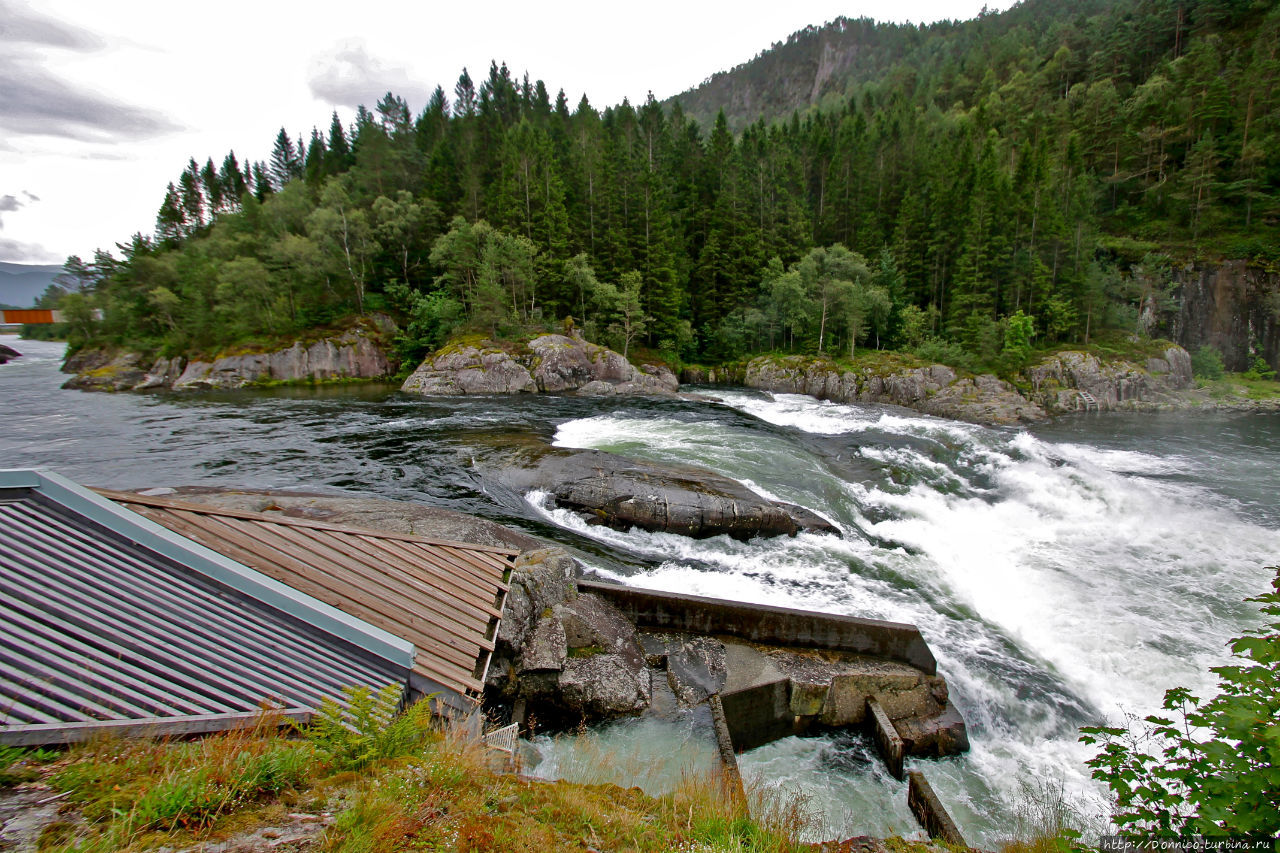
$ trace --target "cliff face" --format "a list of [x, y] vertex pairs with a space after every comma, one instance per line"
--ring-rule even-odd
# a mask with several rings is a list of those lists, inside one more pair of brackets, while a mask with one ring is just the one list
[[1222, 354], [1226, 370], [1242, 372], [1251, 366], [1252, 352], [1263, 356], [1273, 369], [1280, 369], [1280, 273], [1265, 270], [1242, 261], [1228, 261], [1219, 265], [1191, 266], [1175, 271], [1175, 281], [1179, 287], [1179, 304], [1176, 313], [1166, 316], [1167, 336], [1192, 353], [1201, 346], [1213, 346]]

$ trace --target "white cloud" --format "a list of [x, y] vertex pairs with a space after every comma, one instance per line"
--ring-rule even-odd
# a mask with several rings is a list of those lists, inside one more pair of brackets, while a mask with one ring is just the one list
[[420, 107], [429, 95], [430, 88], [412, 78], [407, 69], [402, 66], [385, 63], [369, 53], [363, 39], [347, 39], [337, 44], [329, 51], [313, 58], [308, 83], [310, 90], [316, 98], [334, 106], [354, 107], [363, 104], [371, 108], [388, 91], [404, 98], [413, 106]]

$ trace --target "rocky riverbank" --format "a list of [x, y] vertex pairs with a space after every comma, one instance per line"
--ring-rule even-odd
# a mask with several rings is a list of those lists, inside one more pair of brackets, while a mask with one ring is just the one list
[[1087, 409], [1101, 411], [1153, 411], [1213, 405], [1204, 395], [1194, 393], [1190, 355], [1178, 345], [1168, 345], [1160, 355], [1139, 360], [1121, 358], [1104, 361], [1094, 354], [1074, 351], [1058, 352], [1025, 369], [1012, 383], [989, 374], [966, 377], [951, 367], [939, 364], [889, 369], [879, 366], [840, 365], [828, 358], [805, 356], [761, 356], [738, 368], [686, 373], [685, 380], [737, 384], [777, 393], [800, 393], [839, 403], [877, 403], [898, 405], [935, 416], [991, 425], [1013, 425], [1042, 421], [1056, 414]]
[[205, 358], [165, 357], [150, 359], [138, 352], [107, 348], [85, 348], [71, 355], [63, 365], [63, 372], [75, 374], [62, 387], [89, 391], [225, 390], [277, 383], [298, 383], [382, 379], [391, 375], [395, 369], [382, 342], [390, 328], [386, 322], [371, 321], [364, 325], [310, 342], [294, 341], [290, 346], [274, 350], [226, 352]]
[[401, 388], [404, 392], [428, 395], [451, 395], [572, 392], [585, 395], [606, 396], [625, 394], [672, 394], [678, 390], [678, 382], [673, 372], [662, 364], [637, 367], [617, 352], [584, 340], [574, 331], [569, 335], [547, 334], [535, 337], [526, 344], [502, 344], [478, 337], [459, 339], [429, 356], [408, 378]]

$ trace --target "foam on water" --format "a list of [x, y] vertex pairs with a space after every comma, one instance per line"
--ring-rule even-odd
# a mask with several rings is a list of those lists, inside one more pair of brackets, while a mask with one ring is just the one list
[[[1012, 830], [996, 817], [1016, 813], [1020, 801], [1052, 788], [1092, 816], [1106, 811], [1101, 791], [1082, 763], [1093, 753], [1077, 742], [1077, 726], [1128, 711], [1150, 713], [1168, 687], [1179, 683], [1205, 693], [1214, 686], [1206, 667], [1226, 660], [1225, 641], [1251, 624], [1256, 614], [1241, 599], [1267, 587], [1266, 560], [1280, 550], [1280, 533], [1237, 518], [1229, 500], [1178, 476], [1197, 470], [1196, 460], [1147, 452], [1045, 442], [1034, 435], [822, 402], [801, 396], [718, 393], [727, 404], [769, 423], [838, 442], [827, 453], [856, 455], [877, 472], [859, 483], [839, 479], [821, 453], [787, 444], [783, 460], [768, 436], [738, 434], [724, 426], [615, 414], [572, 421], [559, 427], [555, 442], [678, 461], [681, 453], [766, 495], [801, 504], [836, 521], [846, 538], [810, 534], [748, 543], [594, 527], [533, 493], [527, 499], [545, 519], [661, 563], [626, 583], [664, 590], [916, 623], [926, 636], [969, 724], [974, 748], [959, 760], [924, 764], [944, 800], [978, 843], [993, 844]], [[816, 791], [829, 824], [883, 796], [884, 779], [818, 761], [825, 741], [789, 739], [746, 756], [779, 778]], [[840, 824], [860, 832], [910, 832], [909, 819], [891, 826]]]

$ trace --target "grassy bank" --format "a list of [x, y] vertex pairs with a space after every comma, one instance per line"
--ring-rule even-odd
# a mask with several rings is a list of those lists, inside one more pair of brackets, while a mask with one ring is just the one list
[[754, 815], [716, 779], [687, 780], [670, 796], [652, 799], [637, 788], [535, 781], [495, 769], [482, 747], [421, 715], [408, 714], [390, 727], [372, 727], [363, 735], [321, 726], [299, 734], [270, 725], [186, 741], [99, 741], [60, 752], [3, 750], [4, 783], [34, 790], [42, 801], [59, 796], [60, 813], [40, 829], [40, 851], [131, 851], [198, 848], [201, 844], [230, 840], [250, 846], [235, 849], [270, 849], [283, 838], [304, 849], [333, 851], [478, 850], [796, 851], [813, 849], [799, 840], [807, 821], [799, 801], [756, 806]]

